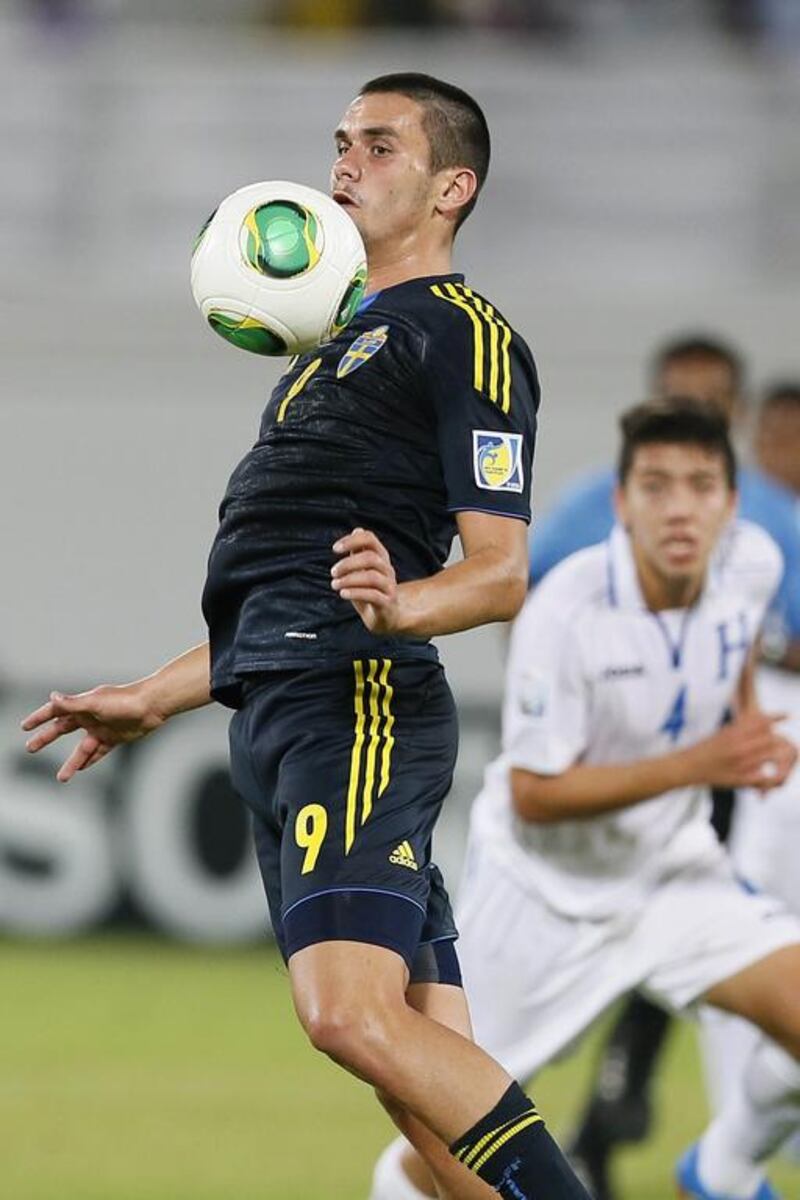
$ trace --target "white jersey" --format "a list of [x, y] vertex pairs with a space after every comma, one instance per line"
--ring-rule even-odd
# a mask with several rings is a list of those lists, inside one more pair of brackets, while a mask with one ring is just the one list
[[513, 814], [508, 776], [512, 766], [547, 775], [558, 774], [575, 764], [618, 764], [661, 755], [690, 745], [718, 730], [733, 701], [741, 671], [782, 573], [781, 553], [766, 532], [748, 522], [736, 521], [729, 526], [714, 557], [702, 595], [692, 608], [654, 613], [643, 602], [627, 533], [617, 526], [607, 542], [575, 554], [549, 573], [528, 599], [514, 629], [510, 647], [503, 718], [502, 754], [487, 769], [484, 785], [472, 812], [472, 834], [522, 887], [535, 891], [548, 906], [563, 914], [600, 919], [631, 909], [672, 873], [693, 865], [712, 866], [722, 853], [709, 822], [710, 797], [703, 787], [683, 788], [604, 816], [546, 824], [523, 822]]

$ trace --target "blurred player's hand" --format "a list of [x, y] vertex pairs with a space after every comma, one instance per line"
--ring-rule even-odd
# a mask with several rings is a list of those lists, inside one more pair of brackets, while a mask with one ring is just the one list
[[165, 718], [155, 709], [141, 682], [120, 686], [103, 685], [78, 695], [64, 695], [52, 692], [49, 701], [24, 718], [22, 728], [26, 731], [38, 730], [26, 743], [27, 751], [35, 753], [67, 734], [82, 730], [83, 736], [59, 769], [56, 777], [61, 782], [68, 782], [76, 773], [97, 763], [118, 745], [139, 739], [163, 724]]
[[797, 760], [798, 753], [795, 745], [776, 731], [776, 725], [785, 718], [785, 714], [766, 714], [756, 711], [747, 711], [713, 735], [700, 741], [686, 752], [694, 758], [697, 781], [715, 787], [752, 788], [764, 791], [784, 784]]
[[397, 579], [388, 552], [376, 535], [370, 531], [359, 527], [333, 545], [334, 552], [342, 556], [331, 570], [331, 586], [343, 599], [351, 602], [368, 630], [374, 633], [396, 633], [400, 631], [400, 608]]

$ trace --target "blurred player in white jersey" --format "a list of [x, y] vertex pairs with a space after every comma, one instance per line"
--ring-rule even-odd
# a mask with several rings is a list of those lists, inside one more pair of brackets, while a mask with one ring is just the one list
[[[780, 897], [795, 913], [800, 915], [800, 772], [794, 772], [784, 785], [771, 791], [767, 803], [758, 791], [744, 792], [739, 798], [729, 846], [736, 870], [747, 885]], [[800, 381], [785, 380], [766, 389], [759, 411], [755, 447], [760, 469], [797, 496], [797, 523], [800, 530]], [[745, 1021], [710, 1010], [704, 1013], [703, 1037], [712, 1103], [717, 1111], [723, 1108], [726, 1098], [740, 1085], [742, 1074], [758, 1033]], [[757, 675], [759, 701], [768, 710], [788, 713], [784, 732], [800, 744], [800, 661], [787, 662], [787, 646], [791, 657], [791, 635], [774, 613], [762, 639], [766, 656], [785, 666], [762, 666]], [[800, 1164], [800, 1138], [795, 1137], [786, 1150]]]
[[[595, 1200], [616, 1200], [611, 1178], [616, 1148], [621, 1144], [642, 1141], [653, 1129], [652, 1092], [656, 1071], [673, 1021], [665, 1010], [638, 993], [633, 993], [615, 1020], [597, 1062], [594, 1078], [570, 1147], [571, 1157], [589, 1179]], [[653, 354], [648, 367], [652, 397], [689, 396], [717, 405], [729, 418], [734, 439], [743, 435], [749, 405], [746, 367], [740, 351], [725, 339], [696, 330], [663, 343]], [[760, 464], [743, 463], [738, 472], [738, 514], [766, 530], [780, 548], [784, 561], [784, 577], [766, 620], [780, 635], [770, 639], [774, 661], [785, 667], [800, 663], [800, 535], [794, 494]], [[531, 546], [531, 579], [537, 582], [560, 561], [576, 551], [605, 540], [613, 527], [615, 471], [611, 465], [569, 483], [553, 505], [537, 520]], [[730, 789], [716, 789], [713, 794], [712, 822], [722, 842], [727, 839], [735, 807], [735, 795]]]
[[[490, 765], [473, 811], [468, 862], [462, 887], [460, 953], [478, 1041], [489, 1048], [518, 1080], [526, 1080], [571, 1044], [610, 1003], [637, 986], [678, 1011], [702, 1001], [744, 1016], [776, 1039], [759, 1041], [746, 1067], [746, 1091], [678, 1165], [682, 1195], [700, 1200], [777, 1200], [759, 1164], [800, 1120], [800, 925], [780, 901], [741, 889], [708, 821], [711, 786], [773, 788], [787, 780], [797, 755], [772, 716], [759, 711], [753, 687], [753, 648], [767, 605], [781, 578], [781, 556], [768, 534], [746, 522], [730, 522], [735, 508], [735, 463], [723, 415], [696, 402], [676, 400], [634, 409], [624, 419], [616, 503], [619, 522], [608, 541], [574, 555], [553, 571], [531, 595], [511, 637], [501, 756]], [[396, 1144], [377, 1167], [373, 1200], [399, 1200], [434, 1193], [406, 1153], [400, 1171]], [[724, 715], [732, 707], [733, 721], [721, 728]], [[463, 1190], [464, 1200], [486, 1193]]]

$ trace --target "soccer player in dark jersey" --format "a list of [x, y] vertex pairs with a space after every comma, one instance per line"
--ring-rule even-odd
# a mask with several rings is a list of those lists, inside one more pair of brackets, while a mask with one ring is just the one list
[[[222, 503], [203, 599], [210, 644], [196, 647], [142, 681], [52, 699], [25, 720], [31, 752], [76, 729], [83, 734], [57, 775], [64, 782], [118, 745], [152, 731], [173, 715], [216, 699], [235, 708], [230, 737], [233, 780], [252, 811], [256, 843], [276, 936], [288, 966], [296, 1011], [313, 1045], [374, 1086], [397, 1123], [433, 1166], [445, 1195], [467, 1199], [496, 1192], [520, 1200], [586, 1197], [532, 1104], [500, 1067], [473, 1044], [454, 946], [456, 933], [441, 877], [431, 861], [432, 830], [450, 782], [457, 745], [454, 705], [430, 638], [515, 615], [526, 593], [530, 477], [539, 391], [531, 353], [497, 310], [451, 270], [452, 238], [473, 206], [489, 165], [489, 134], [482, 112], [471, 96], [425, 75], [395, 75], [368, 82], [348, 108], [336, 136], [331, 193], [356, 221], [368, 250], [367, 298], [342, 336], [291, 363], [266, 405], [257, 442], [234, 472]], [[464, 560], [445, 566], [454, 533], [459, 533]]]

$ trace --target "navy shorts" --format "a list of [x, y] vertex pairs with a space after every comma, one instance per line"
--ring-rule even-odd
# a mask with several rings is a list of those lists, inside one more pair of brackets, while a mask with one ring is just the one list
[[333, 940], [351, 940], [388, 947], [404, 957], [414, 982], [461, 983], [453, 943], [457, 935], [449, 901], [439, 869], [431, 862], [431, 839], [439, 811], [451, 784], [457, 749], [457, 720], [453, 699], [441, 666], [433, 661], [374, 659], [356, 660], [345, 667], [270, 672], [250, 679], [245, 686], [243, 704], [230, 723], [232, 782], [252, 812], [256, 848], [276, 938], [285, 960], [307, 945]]

